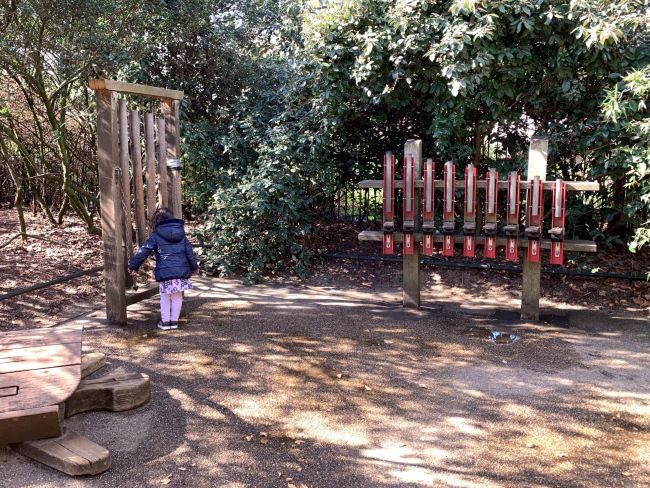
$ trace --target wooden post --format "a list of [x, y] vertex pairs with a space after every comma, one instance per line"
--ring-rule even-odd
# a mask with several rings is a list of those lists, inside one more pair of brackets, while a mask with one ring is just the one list
[[165, 120], [162, 116], [157, 119], [157, 130], [158, 146], [157, 161], [159, 181], [159, 201], [161, 207], [169, 207], [167, 169], [166, 163], [167, 157], [166, 132], [165, 129]]
[[[525, 256], [522, 268], [523, 275], [522, 284], [521, 320], [529, 321], [539, 321], [540, 284], [541, 272], [541, 262], [529, 262]], [[527, 183], [537, 175], [544, 182], [546, 177], [548, 150], [548, 138], [536, 136], [531, 139], [529, 149], [529, 157], [527, 173]]]
[[131, 186], [130, 177], [128, 119], [126, 99], [120, 99], [118, 107], [119, 109], [119, 135], [120, 143], [119, 147], [120, 165], [122, 173], [122, 196], [124, 212], [125, 244], [130, 253], [133, 247], [132, 236], [131, 205]]
[[[176, 160], [180, 158], [179, 136], [180, 132], [180, 104], [179, 100], [168, 98], [164, 98], [162, 105], [162, 109], [165, 119], [167, 155], [168, 159]], [[177, 169], [173, 169], [168, 172], [170, 207], [175, 217], [182, 218], [181, 181], [180, 171]]]
[[131, 114], [132, 148], [132, 157], [135, 203], [136, 231], [136, 235], [139, 246], [143, 244], [146, 239], [146, 227], [144, 203], [141, 144], [139, 111], [133, 110]]
[[[122, 230], [123, 222], [120, 197], [122, 181], [119, 166], [118, 141], [117, 97], [115, 93], [105, 90], [97, 90], [97, 148], [103, 245], [104, 249], [104, 274], [106, 301], [106, 313], [108, 323], [126, 325], [126, 310], [124, 257], [124, 250], [122, 246]], [[116, 181], [115, 172], [116, 168], [119, 177]]]
[[[414, 242], [413, 255], [403, 255], [403, 306], [409, 308], [419, 308], [420, 304], [420, 250], [421, 244], [418, 242]], [[404, 157], [415, 156], [415, 164], [414, 177], [416, 181], [422, 179], [422, 141], [418, 139], [409, 139], [404, 146]], [[421, 188], [416, 188], [414, 196], [414, 209], [415, 219], [414, 232], [420, 232], [420, 226]]]
[[146, 171], [146, 202], [147, 210], [146, 214], [149, 225], [149, 232], [154, 231], [151, 227], [151, 219], [157, 207], [156, 176], [156, 159], [154, 133], [154, 120], [153, 113], [147, 112], [144, 117], [145, 137]]

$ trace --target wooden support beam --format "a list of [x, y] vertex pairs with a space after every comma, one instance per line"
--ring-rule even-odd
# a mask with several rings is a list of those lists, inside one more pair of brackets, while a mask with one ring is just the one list
[[74, 393], [65, 401], [65, 418], [70, 417], [79, 413], [97, 410], [124, 411], [138, 407], [149, 401], [150, 395], [150, 381], [147, 375], [136, 373], [126, 373], [100, 378], [82, 380]]
[[11, 449], [25, 456], [71, 476], [96, 475], [109, 469], [111, 465], [111, 456], [108, 450], [84, 437], [69, 431], [56, 438], [31, 441], [13, 445]]
[[27, 409], [16, 410], [0, 413], [0, 446], [36, 439], [40, 439], [59, 436], [62, 432], [62, 416], [58, 405], [48, 405], [50, 406]]
[[182, 100], [184, 95], [182, 91], [173, 90], [137, 84], [104, 79], [97, 79], [89, 81], [89, 87], [95, 91], [102, 90], [141, 96], [163, 99]]
[[122, 241], [123, 212], [119, 211], [121, 207], [120, 196], [122, 183], [119, 165], [118, 141], [117, 98], [115, 93], [104, 90], [97, 90], [97, 149], [102, 230], [102, 237], [104, 249], [104, 274], [107, 321], [112, 324], [126, 325], [125, 277], [124, 261], [125, 253], [121, 245]]
[[[420, 243], [416, 242], [413, 247], [413, 254], [409, 255], [404, 255], [403, 262], [403, 306], [409, 308], [420, 308]], [[414, 175], [416, 180], [422, 179], [422, 140], [411, 139], [406, 141], [404, 148], [404, 156], [409, 157], [414, 156], [415, 160]], [[415, 214], [414, 229], [416, 232], [420, 230], [420, 211], [422, 195], [422, 189], [416, 189], [414, 195], [414, 216]]]
[[[525, 256], [522, 268], [523, 275], [522, 282], [521, 319], [526, 321], [530, 320], [535, 321], [539, 321], [539, 306], [541, 287], [541, 260], [534, 262], [529, 261]], [[533, 137], [530, 142], [528, 166], [527, 171], [527, 182], [529, 183], [535, 177], [539, 177], [542, 181], [546, 180], [548, 149], [548, 137]], [[565, 249], [568, 249], [565, 244]]]
[[[579, 181], [564, 181], [567, 185], [567, 191], [598, 191], [600, 188], [599, 182]], [[383, 188], [383, 184], [382, 180], [363, 180], [358, 183], [358, 187], [362, 189], [370, 188], [379, 189]], [[465, 180], [456, 180], [456, 189], [464, 190]], [[477, 180], [477, 189], [485, 189], [486, 185], [486, 180]], [[528, 189], [530, 185], [529, 181], [521, 180], [520, 189], [524, 190]], [[552, 190], [554, 182], [550, 181], [543, 184], [543, 190]], [[395, 180], [395, 189], [403, 189], [403, 180]], [[441, 180], [436, 180], [435, 185], [435, 189], [443, 189], [444, 182]], [[499, 189], [507, 189], [507, 181], [503, 180], [498, 182]], [[414, 182], [417, 188], [423, 188], [423, 180], [419, 179]]]
[[[180, 143], [179, 139], [180, 129], [180, 105], [179, 100], [169, 99], [163, 99], [162, 109], [165, 119], [167, 158], [171, 160], [178, 160], [180, 157]], [[170, 200], [170, 207], [175, 217], [182, 218], [182, 207], [181, 180], [180, 169], [171, 169], [168, 173], [168, 192]]]
[[[586, 240], [567, 240], [565, 243], [565, 251], [588, 252], [592, 253], [597, 252], [597, 246], [595, 242]], [[382, 242], [383, 238], [383, 231], [363, 231], [358, 234], [359, 241], [367, 241]], [[542, 249], [550, 249], [551, 240], [547, 239], [541, 239], [540, 244]], [[523, 237], [518, 239], [518, 247], [523, 248], [527, 248], [528, 244], [527, 238]], [[395, 232], [393, 235], [395, 242], [403, 242], [403, 232]], [[463, 235], [454, 235], [454, 245], [463, 245]], [[506, 244], [506, 239], [503, 237], [497, 237], [497, 246], [504, 247]], [[438, 232], [435, 233], [436, 246], [441, 246], [442, 234]], [[422, 233], [414, 233], [414, 240], [421, 243], [422, 237]], [[477, 245], [482, 245], [485, 237], [477, 235], [476, 238]]]

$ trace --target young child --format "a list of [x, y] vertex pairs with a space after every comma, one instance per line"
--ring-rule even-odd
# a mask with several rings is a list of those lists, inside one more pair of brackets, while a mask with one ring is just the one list
[[158, 208], [151, 218], [151, 227], [154, 229], [146, 241], [129, 261], [128, 266], [129, 272], [137, 271], [148, 256], [154, 251], [156, 260], [155, 279], [159, 282], [161, 317], [157, 327], [163, 330], [177, 329], [182, 303], [183, 291], [193, 288], [189, 277], [199, 268], [191, 245], [186, 236], [182, 220], [174, 218], [170, 208]]

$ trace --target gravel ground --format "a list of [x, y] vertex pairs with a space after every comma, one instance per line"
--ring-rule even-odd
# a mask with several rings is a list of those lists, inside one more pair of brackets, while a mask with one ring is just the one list
[[[67, 421], [67, 427], [110, 449], [114, 465], [107, 473], [91, 478], [73, 479], [0, 448], [0, 485], [13, 487], [288, 487], [571, 487], [650, 486], [650, 357], [647, 319], [578, 312], [555, 324], [536, 325], [496, 319], [505, 315], [450, 308], [443, 298], [422, 311], [403, 311], [399, 306], [399, 293], [393, 289], [367, 291], [321, 286], [241, 286], [233, 281], [199, 279], [195, 290], [187, 295], [182, 329], [172, 332], [158, 332], [155, 298], [130, 308], [131, 326], [123, 329], [104, 326], [98, 318], [88, 317], [83, 350], [107, 353], [110, 364], [96, 376], [115, 369], [147, 373], [152, 378], [152, 402], [131, 412], [82, 414]], [[520, 339], [509, 345], [497, 345], [485, 339], [487, 329], [516, 333]]]

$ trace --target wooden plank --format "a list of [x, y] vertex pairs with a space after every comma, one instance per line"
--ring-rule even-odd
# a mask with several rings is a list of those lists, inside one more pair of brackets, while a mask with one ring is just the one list
[[11, 446], [13, 450], [32, 459], [71, 476], [94, 475], [104, 472], [110, 468], [111, 462], [110, 451], [94, 443], [88, 439], [73, 432], [69, 431], [56, 438], [25, 442]]
[[[567, 240], [565, 243], [565, 250], [569, 251], [584, 252], [597, 252], [597, 245], [595, 242], [586, 240]], [[364, 241], [383, 242], [383, 231], [363, 231], [358, 234], [359, 241]], [[525, 237], [518, 238], [518, 246], [522, 248], [527, 248], [528, 242]], [[550, 249], [550, 239], [543, 239], [540, 241], [542, 249]], [[463, 245], [463, 235], [455, 235], [454, 240], [456, 245]], [[403, 242], [403, 234], [400, 232], [395, 232], [394, 235], [395, 242]], [[503, 237], [497, 237], [497, 246], [506, 246], [506, 239]], [[421, 242], [422, 238], [422, 233], [415, 233], [414, 238], [416, 242]], [[439, 231], [435, 233], [437, 245], [439, 245], [442, 235]], [[476, 236], [477, 244], [484, 244], [484, 236]]]
[[[567, 191], [598, 191], [600, 188], [599, 182], [579, 181], [564, 181], [567, 185]], [[368, 188], [381, 189], [383, 184], [382, 180], [363, 180], [358, 183], [358, 188]], [[520, 190], [525, 190], [529, 188], [530, 182], [521, 180]], [[486, 185], [485, 180], [477, 180], [477, 189], [485, 189]], [[464, 191], [464, 180], [456, 180], [456, 188]], [[544, 190], [552, 190], [554, 182], [544, 182], [543, 186]], [[507, 181], [503, 180], [498, 182], [499, 189], [507, 189]], [[395, 188], [399, 189], [403, 189], [403, 180], [395, 180]], [[444, 182], [441, 180], [436, 180], [435, 189], [443, 189]], [[423, 180], [419, 179], [415, 181], [415, 188], [423, 188]]]
[[[112, 304], [114, 311], [112, 315], [107, 315], [107, 321], [109, 324], [122, 325], [126, 325], [127, 318], [126, 313], [126, 288], [128, 272], [127, 269], [127, 255], [124, 238], [124, 224], [125, 213], [121, 201], [122, 173], [120, 168], [115, 168], [113, 180], [114, 208], [115, 227], [116, 231], [114, 235], [114, 248], [116, 251], [114, 263], [115, 268], [112, 272], [113, 276], [116, 281], [114, 289], [119, 290], [119, 295], [113, 298]], [[129, 286], [132, 286], [132, 279], [129, 275]]]
[[143, 244], [147, 237], [146, 232], [146, 226], [144, 198], [141, 143], [140, 120], [139, 112], [136, 109], [131, 112], [131, 133], [132, 153], [131, 157], [133, 170], [134, 192], [135, 200], [136, 236], [138, 246]]
[[[409, 308], [420, 308], [420, 244], [415, 242], [413, 248], [413, 254], [403, 256], [403, 306]], [[414, 174], [416, 181], [422, 177], [422, 140], [411, 139], [406, 141], [404, 148], [405, 157], [414, 156], [415, 160]], [[414, 216], [415, 214], [414, 229], [416, 232], [420, 230], [420, 209], [422, 197], [422, 189], [415, 189], [414, 196]]]
[[151, 219], [157, 207], [156, 176], [156, 159], [154, 133], [154, 118], [153, 113], [145, 113], [144, 119], [145, 135], [146, 174], [146, 204], [149, 233], [154, 232], [151, 223]]
[[131, 305], [152, 297], [159, 293], [159, 283], [154, 283], [154, 284], [145, 288], [143, 285], [138, 291], [131, 293], [127, 294], [127, 304]]
[[84, 327], [80, 324], [69, 324], [71, 325], [59, 326], [50, 328], [32, 329], [25, 331], [20, 331], [4, 332], [0, 333], [0, 351], [8, 349], [18, 349], [28, 347], [42, 346], [54, 344], [64, 344], [77, 342], [81, 342], [81, 334]]
[[[117, 101], [116, 94], [105, 90], [97, 90], [97, 150], [99, 181], [104, 264], [105, 297], [107, 321], [112, 324], [126, 324], [126, 314], [124, 264], [124, 250], [116, 248], [116, 239], [120, 238], [122, 234], [121, 228], [116, 227], [119, 217], [116, 213], [116, 199], [120, 193], [115, 192], [114, 184], [115, 168], [119, 168], [117, 118]], [[118, 191], [122, 181], [118, 181]]]
[[129, 135], [127, 105], [126, 100], [120, 99], [118, 104], [119, 132], [119, 155], [120, 165], [122, 172], [122, 188], [121, 199], [124, 212], [125, 244], [130, 254], [133, 248], [132, 235], [131, 200], [131, 179], [129, 159]]
[[98, 353], [93, 353], [84, 354], [81, 358], [81, 379], [85, 378], [89, 376], [106, 365], [106, 355], [102, 353]]
[[[541, 288], [541, 260], [537, 262], [529, 262], [525, 256], [522, 266], [522, 288], [521, 311], [521, 319], [526, 320], [539, 321], [539, 307]], [[527, 170], [527, 177], [528, 183], [535, 177], [539, 177], [542, 181], [546, 180], [548, 148], [548, 137], [532, 137], [529, 146], [529, 156]], [[566, 244], [564, 250], [568, 250]]]
[[61, 417], [59, 406], [55, 404], [37, 408], [0, 413], [0, 446], [10, 444], [37, 439], [42, 439], [59, 436], [62, 432], [62, 415]]
[[0, 397], [0, 412], [9, 412], [13, 410], [20, 410], [40, 407], [64, 402], [76, 389], [81, 378], [80, 362], [73, 365], [0, 374], [0, 388], [5, 388], [15, 386], [19, 387], [17, 395], [4, 397]]
[[[177, 100], [165, 99], [162, 105], [162, 110], [165, 118], [166, 134], [167, 158], [173, 160], [178, 160], [180, 157], [180, 105]], [[181, 176], [179, 169], [171, 169], [168, 173], [168, 191], [170, 202], [170, 207], [175, 217], [182, 218]]]
[[0, 378], [4, 374], [48, 368], [54, 368], [62, 366], [77, 365], [81, 364], [81, 342], [75, 343], [50, 345], [0, 351]]
[[122, 411], [139, 407], [150, 400], [150, 381], [147, 375], [136, 373], [127, 373], [89, 380], [82, 380], [78, 388], [66, 402], [65, 407], [65, 418], [84, 412], [99, 410]]
[[96, 79], [94, 80], [90, 80], [89, 87], [94, 90], [108, 90], [116, 92], [134, 95], [145, 96], [161, 99], [165, 99], [182, 100], [184, 95], [182, 91], [161, 88], [138, 84], [117, 81], [104, 79]]
[[159, 201], [161, 207], [169, 207], [168, 186], [168, 172], [166, 163], [167, 159], [167, 148], [166, 137], [165, 120], [162, 116], [156, 119], [157, 125], [157, 139], [158, 143], [157, 162], [157, 168], [159, 179]]

